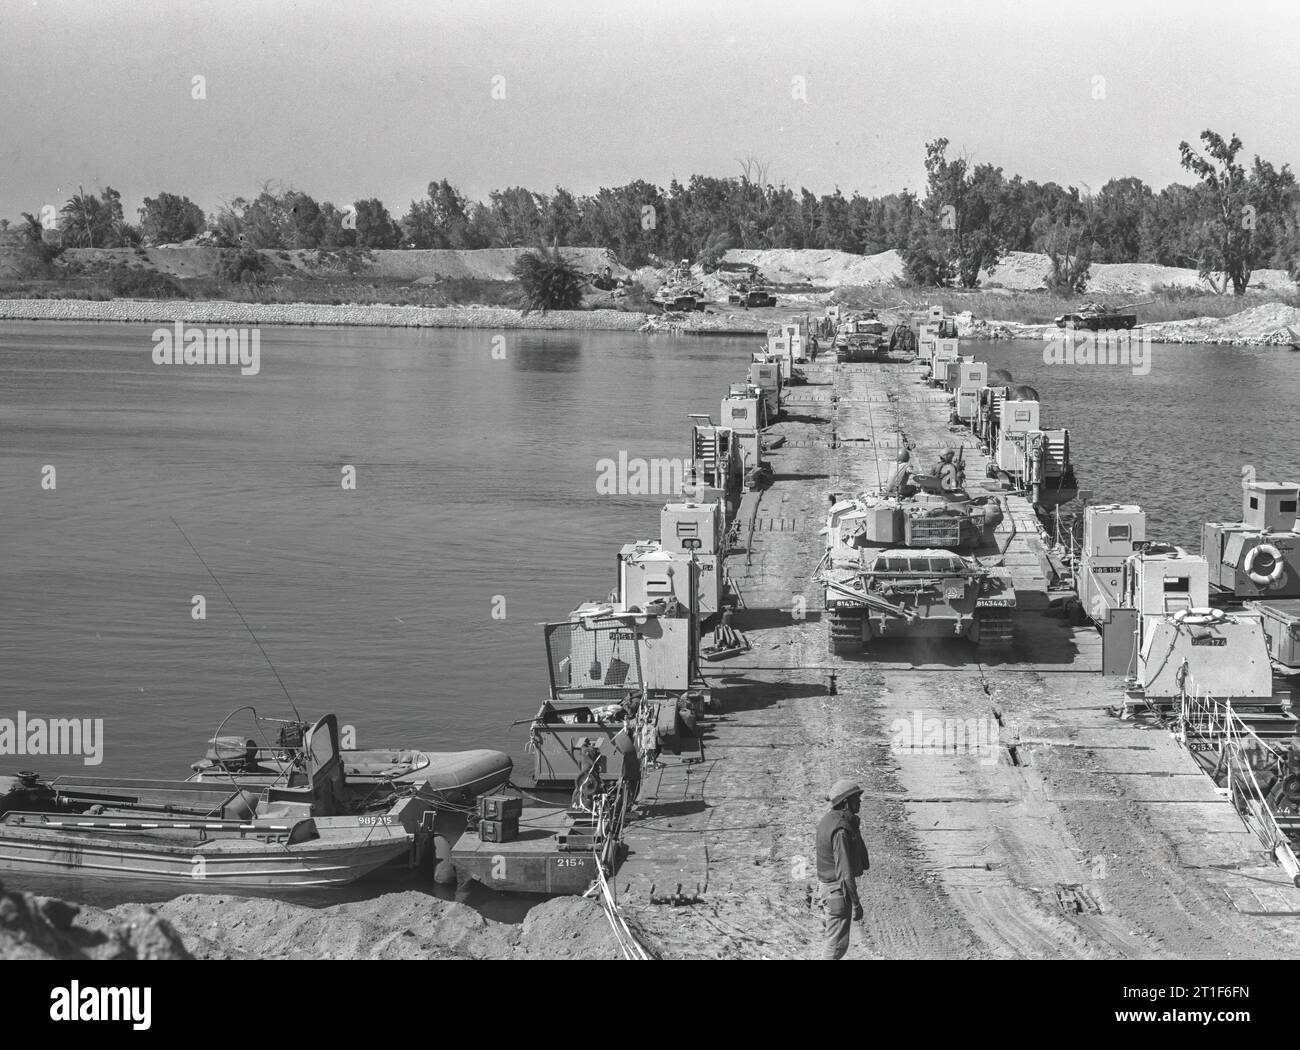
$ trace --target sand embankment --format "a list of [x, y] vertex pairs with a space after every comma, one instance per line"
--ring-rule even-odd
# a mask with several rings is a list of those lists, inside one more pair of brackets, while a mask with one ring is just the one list
[[471, 907], [411, 890], [380, 895], [371, 899], [315, 908], [272, 899], [188, 895], [154, 906], [128, 904], [106, 910], [20, 892], [7, 892], [0, 884], [0, 959], [318, 959], [611, 959], [623, 957], [598, 903], [581, 897], [554, 898], [535, 905], [518, 925], [488, 920]]
[[[867, 287], [892, 284], [904, 278], [905, 269], [901, 255], [895, 249], [872, 255], [858, 255], [846, 252], [806, 249], [737, 250], [726, 252], [724, 262], [754, 264], [766, 280], [779, 284], [806, 285], [829, 290], [849, 286]], [[1193, 289], [1213, 294], [1214, 288], [1193, 269], [1175, 268], [1152, 263], [1093, 263], [1085, 296], [1137, 299], [1162, 288]], [[1047, 255], [1010, 251], [993, 269], [980, 271], [980, 288], [1016, 291], [1044, 290], [1052, 266]], [[1253, 272], [1249, 291], [1291, 295], [1299, 289], [1284, 270], [1262, 269]]]

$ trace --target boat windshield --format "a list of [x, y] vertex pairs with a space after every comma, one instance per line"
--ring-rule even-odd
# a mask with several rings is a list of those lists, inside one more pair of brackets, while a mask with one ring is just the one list
[[623, 700], [629, 693], [642, 694], [642, 680], [639, 636], [634, 624], [614, 619], [590, 619], [544, 625], [552, 699], [570, 701], [600, 701]]

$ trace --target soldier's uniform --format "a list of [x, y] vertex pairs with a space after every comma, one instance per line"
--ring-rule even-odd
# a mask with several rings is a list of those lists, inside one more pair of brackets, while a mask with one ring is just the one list
[[857, 815], [862, 789], [856, 782], [841, 778], [826, 796], [832, 807], [822, 818], [817, 826], [815, 853], [818, 879], [825, 908], [825, 945], [823, 959], [838, 960], [847, 952], [852, 921], [863, 916], [855, 880], [869, 868], [869, 855], [860, 831], [860, 821]]

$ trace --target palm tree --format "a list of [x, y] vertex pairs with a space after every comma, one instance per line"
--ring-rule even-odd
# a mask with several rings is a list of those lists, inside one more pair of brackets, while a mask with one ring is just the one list
[[512, 268], [512, 273], [523, 287], [523, 310], [525, 314], [536, 311], [544, 313], [553, 309], [575, 309], [581, 306], [585, 277], [554, 248], [542, 248], [522, 254]]
[[95, 247], [102, 246], [105, 221], [102, 204], [94, 194], [85, 194], [82, 189], [64, 205], [60, 213], [62, 217], [60, 227], [64, 232], [67, 243], [74, 247]]

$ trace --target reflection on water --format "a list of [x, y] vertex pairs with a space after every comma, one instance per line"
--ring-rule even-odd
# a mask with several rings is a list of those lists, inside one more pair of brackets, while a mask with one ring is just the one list
[[[572, 373], [579, 370], [582, 354], [582, 343], [570, 333], [546, 333], [541, 335], [532, 334], [521, 336], [516, 345], [507, 351], [507, 358], [515, 369], [522, 372]], [[501, 339], [505, 336], [494, 336]]]

